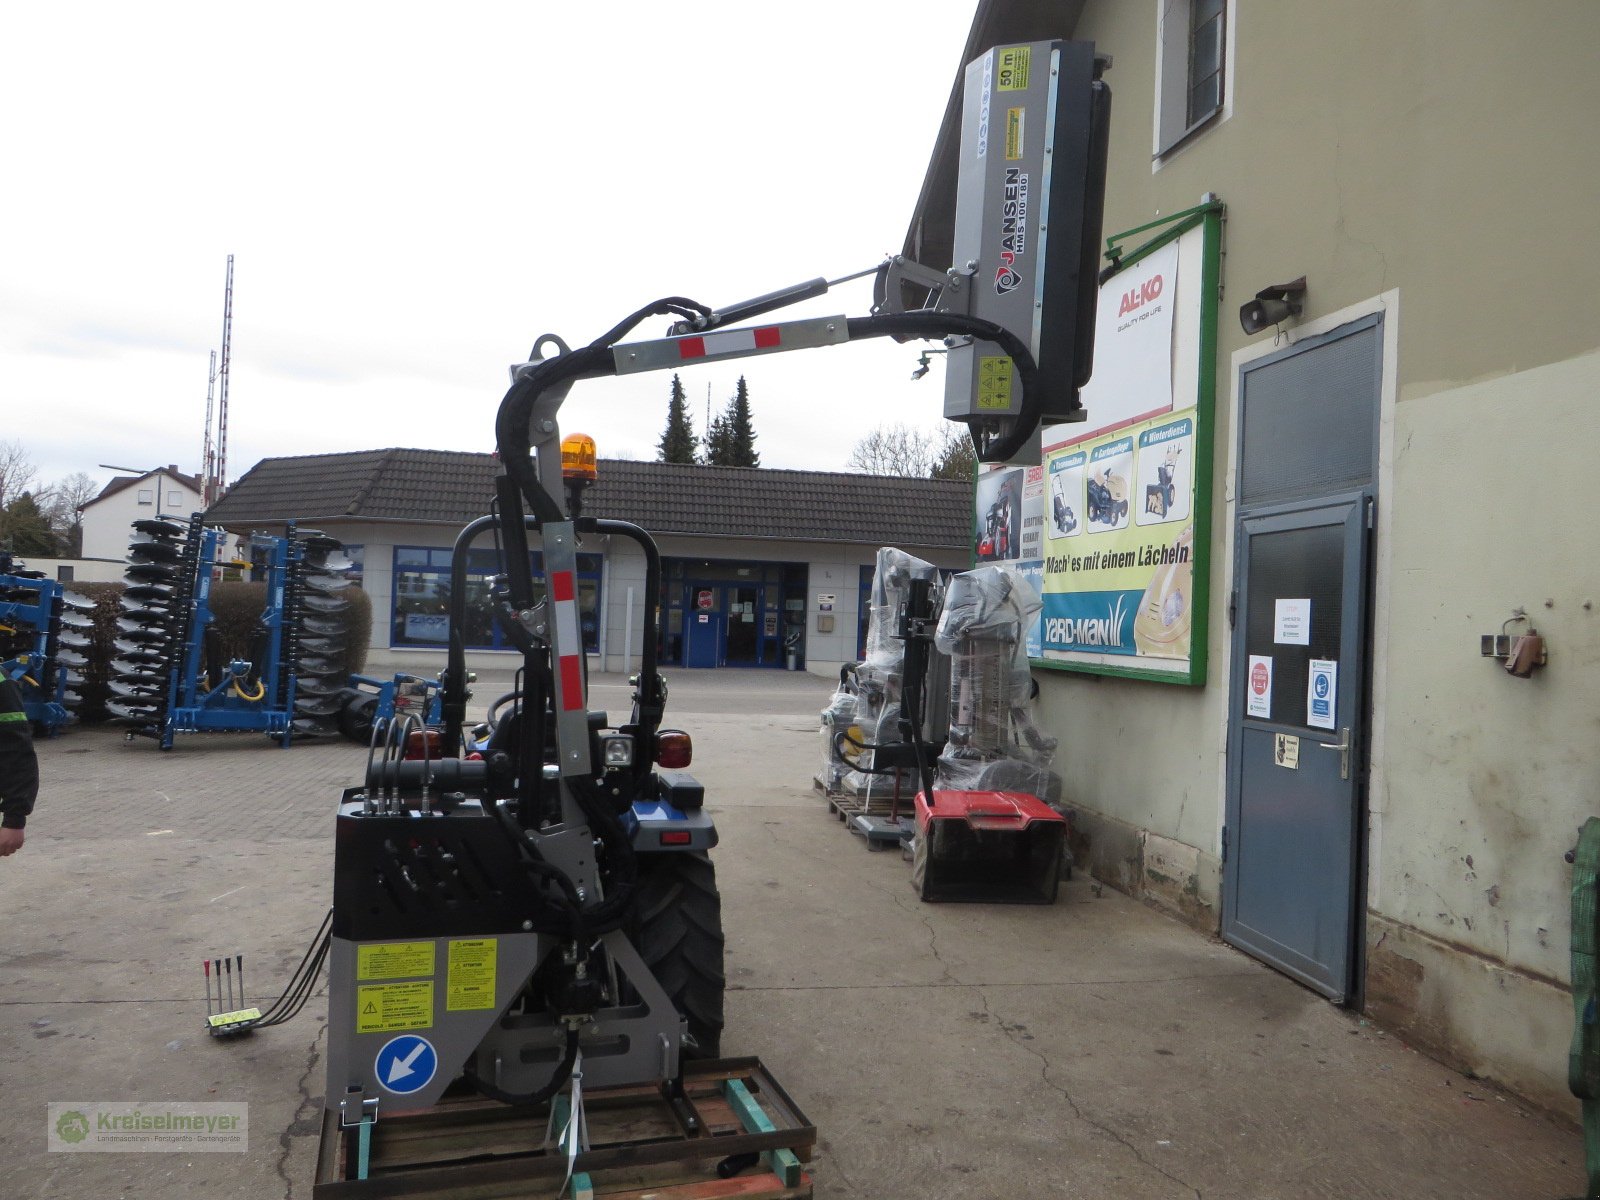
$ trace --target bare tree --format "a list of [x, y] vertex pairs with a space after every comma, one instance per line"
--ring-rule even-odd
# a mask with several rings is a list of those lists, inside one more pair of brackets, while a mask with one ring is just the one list
[[81, 508], [99, 494], [102, 486], [84, 472], [78, 471], [40, 490], [38, 498], [40, 506], [50, 526], [64, 547], [69, 557], [76, 557], [81, 551]]
[[21, 442], [14, 439], [0, 441], [0, 507], [7, 505], [31, 489], [37, 472], [30, 455]]
[[902, 423], [877, 427], [855, 444], [846, 462], [847, 468], [872, 475], [925, 478], [929, 476], [936, 462], [937, 447], [935, 434]]

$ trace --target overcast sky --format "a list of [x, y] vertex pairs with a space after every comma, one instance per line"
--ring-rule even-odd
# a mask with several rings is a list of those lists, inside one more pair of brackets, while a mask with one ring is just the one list
[[[13, 5], [0, 55], [5, 187], [0, 211], [0, 390], [11, 418], [3, 436], [23, 442], [46, 483], [79, 469], [106, 480], [98, 465], [200, 469], [210, 350], [220, 348], [226, 256], [236, 255], [227, 472], [235, 480], [262, 457], [399, 446], [488, 451], [507, 369], [546, 331], [585, 343], [648, 300], [679, 293], [717, 307], [815, 276], [840, 277], [899, 250], [961, 55], [975, 0], [818, 0], [802, 5], [706, 0], [698, 4], [390, 3], [179, 4]], [[940, 424], [942, 374], [911, 382], [918, 349], [883, 340], [684, 371], [698, 432], [707, 400], [720, 412], [742, 372], [748, 379], [763, 466], [841, 469], [854, 440], [881, 423]], [[602, 456], [652, 458], [664, 424], [670, 374], [577, 384], [562, 411], [562, 429], [594, 434]], [[784, 315], [865, 314], [871, 303], [868, 279]], [[635, 336], [664, 333], [660, 318]]]

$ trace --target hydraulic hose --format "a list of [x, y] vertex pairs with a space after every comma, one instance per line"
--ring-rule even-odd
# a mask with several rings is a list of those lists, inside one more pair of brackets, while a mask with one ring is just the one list
[[584, 908], [574, 882], [565, 872], [537, 856], [524, 838], [522, 831], [508, 813], [498, 805], [489, 805], [488, 810], [495, 816], [502, 831], [515, 849], [525, 870], [543, 882], [554, 883], [561, 891], [566, 902], [565, 913], [568, 919], [560, 924], [538, 920], [533, 921], [533, 931], [565, 938], [583, 945], [588, 939], [589, 914]]
[[992, 322], [968, 316], [923, 310], [904, 313], [888, 313], [846, 320], [850, 340], [877, 336], [936, 338], [951, 336], [969, 336], [997, 344], [1013, 359], [1023, 403], [1010, 432], [994, 440], [980, 440], [975, 432], [973, 438], [979, 460], [987, 462], [1007, 461], [1020, 451], [1039, 424], [1042, 412], [1043, 398], [1039, 391], [1037, 366], [1028, 347], [1010, 331]]
[[575, 1065], [579, 1046], [579, 1031], [575, 1028], [568, 1028], [565, 1053], [548, 1083], [542, 1088], [530, 1093], [513, 1093], [500, 1088], [481, 1078], [469, 1066], [463, 1070], [463, 1078], [485, 1097], [512, 1106], [538, 1106], [548, 1102], [564, 1087], [570, 1078]]

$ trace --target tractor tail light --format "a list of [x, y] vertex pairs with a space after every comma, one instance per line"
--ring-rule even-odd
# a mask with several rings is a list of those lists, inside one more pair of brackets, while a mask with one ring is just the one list
[[442, 733], [438, 730], [414, 730], [409, 733], [403, 757], [408, 760], [416, 760], [425, 758], [436, 759], [442, 757]]
[[692, 834], [688, 831], [664, 831], [659, 836], [660, 845], [668, 846], [689, 845], [692, 841]]
[[692, 760], [692, 740], [689, 734], [675, 730], [659, 731], [656, 740], [656, 753], [655, 760], [660, 767], [668, 769], [681, 769], [689, 767]]

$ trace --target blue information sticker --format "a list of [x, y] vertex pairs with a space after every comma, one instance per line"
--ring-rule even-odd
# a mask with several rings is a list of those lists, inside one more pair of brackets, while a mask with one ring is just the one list
[[437, 1072], [438, 1060], [436, 1051], [428, 1039], [412, 1034], [394, 1037], [382, 1047], [376, 1057], [374, 1067], [375, 1077], [381, 1086], [393, 1093], [408, 1094], [421, 1090], [431, 1082]]

